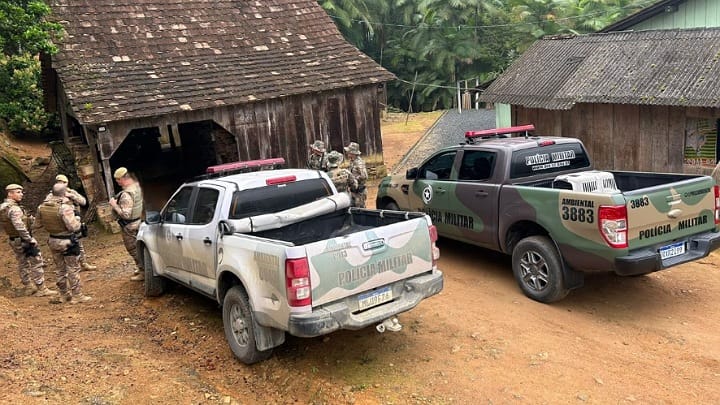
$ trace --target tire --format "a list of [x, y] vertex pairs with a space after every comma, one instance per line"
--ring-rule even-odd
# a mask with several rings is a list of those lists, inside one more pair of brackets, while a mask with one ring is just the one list
[[167, 284], [167, 280], [163, 277], [156, 275], [154, 271], [154, 266], [148, 249], [144, 247], [144, 252], [143, 259], [145, 276], [144, 283], [144, 295], [147, 297], [156, 297], [161, 295], [165, 292]]
[[398, 206], [394, 201], [389, 201], [391, 202], [386, 203], [382, 209], [389, 210], [393, 210], [398, 211], [400, 210]]
[[569, 293], [570, 289], [566, 288], [563, 275], [562, 260], [551, 240], [545, 236], [533, 236], [522, 239], [515, 247], [512, 254], [512, 265], [514, 276], [520, 288], [526, 296], [534, 300], [545, 303], [551, 303], [562, 299]]
[[227, 341], [233, 353], [239, 360], [248, 365], [265, 360], [272, 355], [272, 348], [261, 352], [257, 349], [254, 331], [258, 326], [253, 316], [247, 293], [239, 286], [234, 286], [226, 293], [223, 303], [223, 325]]

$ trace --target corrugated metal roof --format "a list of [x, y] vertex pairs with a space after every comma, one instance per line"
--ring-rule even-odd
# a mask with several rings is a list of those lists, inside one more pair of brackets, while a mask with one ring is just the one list
[[210, 108], [313, 92], [391, 81], [394, 76], [344, 40], [333, 22], [316, 1], [280, 0], [247, 1], [227, 0], [54, 0], [52, 18], [65, 26], [66, 35], [60, 44], [60, 52], [53, 57], [53, 65], [61, 79], [72, 109], [82, 123], [87, 124]]
[[680, 106], [720, 107], [720, 29], [706, 28], [687, 30], [661, 30], [599, 34], [571, 37], [546, 38], [538, 41], [517, 60], [481, 95], [481, 100], [526, 106], [530, 108], [569, 109], [576, 103], [601, 103]]

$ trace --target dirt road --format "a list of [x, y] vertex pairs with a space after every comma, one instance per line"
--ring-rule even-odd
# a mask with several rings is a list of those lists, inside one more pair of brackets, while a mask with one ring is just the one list
[[[220, 311], [215, 303], [179, 286], [158, 299], [144, 299], [140, 283], [130, 281], [131, 263], [117, 236], [93, 230], [85, 245], [99, 272], [81, 273], [86, 292], [95, 298], [89, 303], [75, 306], [49, 303], [47, 298], [14, 297], [19, 281], [8, 249], [0, 251], [0, 403], [144, 404], [149, 403], [338, 404], [599, 403], [657, 404], [716, 403], [720, 400], [720, 334], [716, 333], [720, 315], [720, 254], [664, 272], [632, 278], [603, 275], [587, 278], [586, 285], [555, 305], [539, 304], [524, 297], [514, 283], [508, 257], [442, 239], [440, 267], [445, 273], [445, 290], [399, 318], [404, 327], [400, 332], [379, 334], [372, 327], [361, 331], [344, 331], [314, 339], [289, 338], [268, 361], [249, 367], [234, 360], [223, 335]], [[55, 282], [50, 265], [47, 278]]]

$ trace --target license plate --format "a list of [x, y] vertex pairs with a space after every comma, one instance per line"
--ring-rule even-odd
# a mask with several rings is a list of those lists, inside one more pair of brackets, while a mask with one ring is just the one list
[[685, 242], [679, 242], [669, 245], [665, 246], [659, 249], [660, 256], [663, 260], [684, 254], [685, 252]]
[[366, 293], [360, 295], [358, 302], [358, 310], [362, 310], [393, 300], [391, 287], [383, 287], [383, 288]]

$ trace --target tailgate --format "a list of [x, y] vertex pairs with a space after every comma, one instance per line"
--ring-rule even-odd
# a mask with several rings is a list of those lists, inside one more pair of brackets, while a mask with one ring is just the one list
[[[311, 274], [312, 303], [314, 307], [367, 291], [432, 270], [432, 254], [429, 230], [429, 221], [427, 217], [421, 217], [400, 222], [305, 245]], [[376, 295], [382, 296], [383, 290]]]
[[714, 230], [715, 226], [714, 215], [715, 200], [714, 191], [714, 181], [708, 177], [702, 177], [684, 181], [625, 193], [628, 221], [628, 234], [629, 250], [655, 245], [661, 250], [661, 255], [675, 255], [684, 253], [684, 238], [691, 235]]

